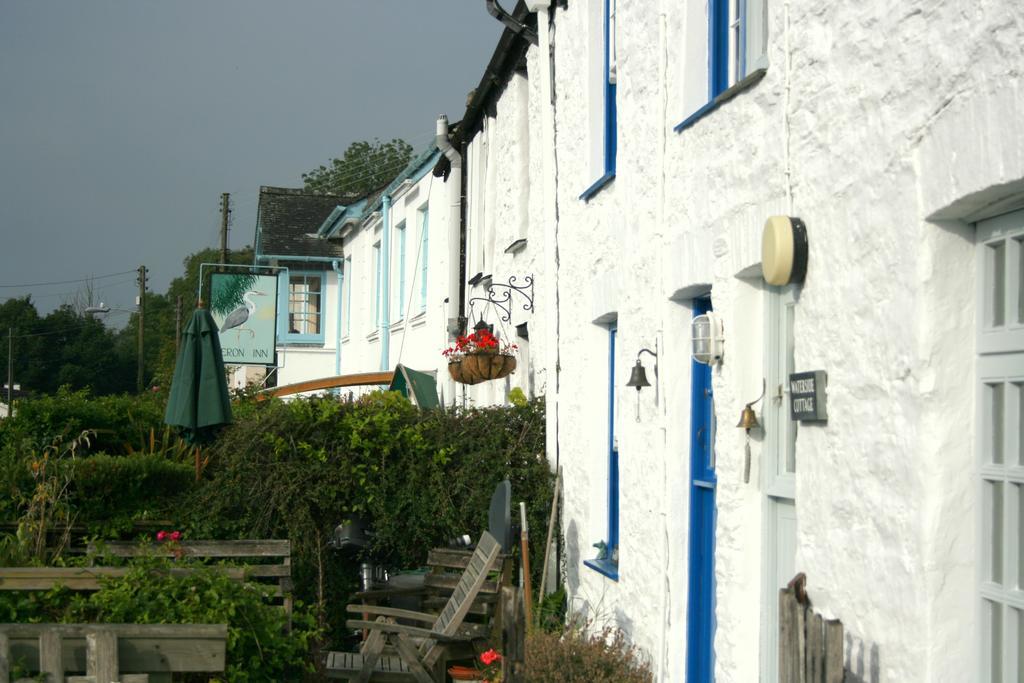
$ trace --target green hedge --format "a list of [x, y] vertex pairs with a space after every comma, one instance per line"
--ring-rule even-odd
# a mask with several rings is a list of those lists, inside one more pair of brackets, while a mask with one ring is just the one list
[[98, 530], [130, 529], [133, 521], [149, 519], [165, 519], [172, 516], [180, 499], [194, 483], [194, 465], [170, 461], [158, 455], [113, 456], [105, 454], [95, 454], [73, 462], [74, 471], [72, 479], [71, 503], [79, 512], [79, 522]]
[[322, 623], [340, 637], [346, 601], [356, 588], [358, 559], [340, 553], [327, 546], [336, 525], [357, 515], [369, 516], [375, 532], [373, 553], [394, 567], [422, 567], [429, 549], [458, 534], [467, 533], [476, 538], [486, 528], [490, 497], [499, 480], [510, 478], [514, 501], [526, 501], [531, 530], [531, 564], [539, 577], [554, 477], [544, 456], [544, 408], [542, 400], [511, 407], [447, 412], [418, 410], [396, 392], [378, 392], [352, 404], [328, 398], [267, 402], [244, 412], [207, 453], [210, 458], [203, 485], [192, 491], [178, 520], [193, 538], [291, 538], [298, 597], [318, 606]]
[[120, 454], [147, 449], [152, 433], [162, 431], [165, 400], [159, 393], [132, 395], [91, 396], [87, 390], [72, 391], [64, 387], [57, 394], [16, 401], [14, 418], [0, 420], [0, 448], [14, 448], [21, 455], [34, 449], [39, 450], [58, 441], [68, 441], [86, 430], [93, 432], [88, 448], [82, 452], [102, 452]]

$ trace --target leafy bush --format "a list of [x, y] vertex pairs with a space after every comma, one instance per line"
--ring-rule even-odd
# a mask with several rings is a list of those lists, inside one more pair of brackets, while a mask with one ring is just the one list
[[553, 479], [544, 455], [544, 407], [540, 400], [514, 407], [448, 412], [421, 412], [396, 392], [378, 392], [352, 404], [326, 398], [266, 402], [236, 411], [236, 421], [207, 452], [210, 459], [201, 488], [194, 489], [176, 522], [194, 538], [290, 538], [293, 546], [293, 572], [298, 597], [317, 605], [322, 624], [340, 638], [345, 616], [340, 608], [356, 588], [360, 558], [340, 553], [329, 546], [335, 526], [356, 516], [368, 516], [376, 533], [371, 550], [375, 558], [397, 568], [423, 566], [428, 550], [463, 532], [476, 537], [486, 528], [490, 497], [497, 483], [507, 477], [511, 480], [514, 499], [526, 501], [531, 529], [531, 552], [538, 579], [549, 510]]
[[580, 628], [570, 628], [562, 633], [548, 633], [539, 631], [528, 634], [526, 644], [526, 679], [532, 683], [562, 683], [566, 681], [575, 681], [591, 683], [650, 683], [653, 679], [652, 672], [638, 650], [627, 642], [622, 632], [608, 628], [590, 635]]
[[91, 396], [87, 390], [75, 391], [63, 387], [55, 394], [18, 402], [14, 417], [0, 421], [0, 447], [13, 447], [20, 456], [31, 450], [39, 450], [57, 441], [66, 440], [86, 430], [94, 432], [91, 447], [92, 452], [106, 452], [112, 454], [125, 454], [131, 449], [144, 449], [153, 428], [163, 429], [164, 399], [155, 394], [131, 395]]
[[170, 461], [158, 455], [113, 456], [105, 454], [96, 454], [78, 460], [69, 466], [75, 467], [72, 480], [71, 503], [79, 512], [78, 520], [95, 532], [130, 529], [134, 520], [164, 518], [176, 507], [177, 499], [185, 493], [194, 481], [194, 467], [189, 464]]

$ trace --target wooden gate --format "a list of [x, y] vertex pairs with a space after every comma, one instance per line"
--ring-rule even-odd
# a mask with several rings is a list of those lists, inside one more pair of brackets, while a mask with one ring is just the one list
[[805, 590], [806, 576], [800, 572], [779, 594], [779, 683], [842, 683], [844, 675], [844, 637], [843, 626], [839, 620], [826, 620], [813, 610]]

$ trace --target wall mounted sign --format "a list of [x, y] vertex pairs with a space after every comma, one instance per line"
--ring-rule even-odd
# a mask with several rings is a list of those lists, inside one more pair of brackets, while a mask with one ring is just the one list
[[790, 407], [791, 419], [802, 421], [827, 421], [826, 397], [827, 373], [822, 370], [789, 374]]
[[239, 365], [276, 365], [276, 333], [278, 290], [278, 277], [274, 275], [258, 275], [254, 273], [212, 273], [211, 278], [210, 312], [218, 327], [224, 363]]

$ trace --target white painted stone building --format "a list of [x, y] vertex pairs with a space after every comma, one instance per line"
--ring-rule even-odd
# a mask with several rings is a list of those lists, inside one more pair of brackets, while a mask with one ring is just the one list
[[[534, 276], [534, 311], [515, 313], [530, 331], [525, 373], [469, 392], [480, 403], [498, 401], [515, 382], [548, 399], [550, 460], [563, 468], [566, 580], [574, 612], [622, 627], [649, 656], [659, 680], [774, 681], [777, 588], [801, 570], [815, 608], [845, 624], [848, 681], [1019, 681], [1024, 631], [1023, 542], [1024, 272], [1024, 5], [1007, 0], [970, 4], [748, 0], [744, 3], [631, 0], [531, 0], [513, 12], [528, 30], [507, 29], [455, 139], [467, 158], [466, 277]], [[762, 277], [762, 230], [768, 216], [799, 216], [809, 233], [808, 269], [802, 286], [770, 287]], [[691, 317], [707, 300], [724, 323], [724, 357], [705, 378], [691, 360]], [[827, 371], [827, 423], [789, 420], [788, 373]], [[763, 428], [750, 431], [750, 477], [744, 476], [746, 433], [734, 427], [744, 405], [757, 399], [754, 407]], [[625, 386], [642, 348], [658, 352], [640, 357], [652, 386], [637, 391]], [[617, 545], [613, 557], [596, 562], [595, 542]], [[699, 411], [712, 404], [718, 426]]]
[[[367, 197], [345, 199], [280, 188], [261, 188], [256, 235], [256, 265], [288, 268], [280, 277], [276, 385], [281, 386], [340, 375], [393, 370], [398, 362], [417, 370], [436, 373], [442, 388], [448, 372], [441, 352], [448, 344], [449, 301], [458, 299], [451, 289], [450, 265], [458, 260], [458, 242], [448, 238], [458, 200], [448, 185], [431, 173], [441, 153], [433, 146], [421, 153], [388, 187]], [[355, 387], [344, 390], [358, 393], [366, 389]]]

